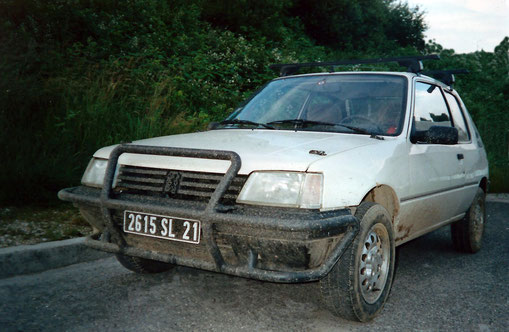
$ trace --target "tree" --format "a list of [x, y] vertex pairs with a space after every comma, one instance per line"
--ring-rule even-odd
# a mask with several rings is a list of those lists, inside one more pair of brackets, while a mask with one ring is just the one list
[[318, 0], [311, 2], [303, 0], [297, 0], [291, 11], [302, 20], [308, 34], [321, 44], [342, 50], [387, 50], [398, 46], [403, 47], [412, 46], [421, 51], [424, 47], [423, 33], [426, 28], [423, 18], [423, 14], [418, 7], [411, 8], [405, 3], [397, 3], [393, 0]]

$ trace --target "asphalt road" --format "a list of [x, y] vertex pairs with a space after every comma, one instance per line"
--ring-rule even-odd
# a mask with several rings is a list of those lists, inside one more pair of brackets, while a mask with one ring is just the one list
[[336, 318], [321, 307], [317, 283], [297, 284], [273, 284], [180, 267], [172, 271], [155, 275], [137, 275], [124, 269], [113, 258], [109, 258], [39, 273], [0, 280], [0, 331], [158, 331], [203, 330], [226, 331], [252, 330], [295, 331], [379, 330], [402, 331], [505, 331], [509, 330], [509, 224], [506, 219], [509, 214], [509, 204], [489, 202], [488, 207], [488, 225], [483, 249], [475, 255], [456, 253], [452, 247], [448, 226], [404, 245], [399, 250], [399, 263], [391, 295], [382, 314], [370, 323], [354, 323]]

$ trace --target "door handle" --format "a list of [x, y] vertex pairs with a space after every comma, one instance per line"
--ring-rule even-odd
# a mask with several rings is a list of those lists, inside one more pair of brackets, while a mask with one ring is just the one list
[[459, 160], [463, 160], [464, 159], [464, 155], [460, 153], [461, 154], [457, 154], [457, 159]]

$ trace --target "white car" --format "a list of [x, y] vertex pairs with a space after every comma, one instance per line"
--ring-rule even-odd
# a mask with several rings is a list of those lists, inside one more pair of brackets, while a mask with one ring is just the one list
[[422, 74], [422, 61], [434, 56], [371, 60], [376, 62], [395, 61], [410, 68], [408, 72], [335, 72], [287, 75], [302, 67], [335, 66], [353, 62], [277, 65], [283, 76], [270, 82], [224, 121], [203, 132], [154, 138], [100, 149], [94, 155], [83, 177], [81, 186], [60, 191], [59, 198], [75, 203], [96, 232], [86, 242], [94, 248], [115, 253], [121, 264], [136, 272], [160, 272], [181, 265], [273, 282], [296, 282], [319, 281], [324, 301], [333, 314], [349, 319], [367, 321], [379, 313], [388, 297], [394, 275], [395, 247], [450, 223], [454, 246], [462, 251], [475, 252], [480, 249], [485, 219], [485, 196], [488, 185], [488, 163], [480, 136], [460, 97], [452, 87], [450, 71], [441, 74], [447, 84]]

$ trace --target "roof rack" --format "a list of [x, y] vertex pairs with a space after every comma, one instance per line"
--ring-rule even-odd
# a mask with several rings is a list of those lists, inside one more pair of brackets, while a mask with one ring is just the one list
[[368, 64], [395, 62], [404, 67], [407, 67], [407, 71], [415, 73], [420, 73], [423, 69], [422, 60], [438, 60], [441, 58], [436, 54], [432, 55], [406, 56], [402, 57], [384, 58], [349, 60], [330, 62], [293, 63], [291, 64], [276, 64], [270, 65], [270, 69], [279, 69], [280, 73], [280, 76], [286, 76], [294, 74], [300, 69], [306, 67], [330, 67], [333, 72], [335, 66], [347, 65]]
[[455, 69], [451, 70], [438, 70], [422, 72], [422, 74], [433, 77], [434, 78], [442, 82], [451, 87], [452, 87], [455, 82], [455, 74], [467, 74], [470, 72], [466, 69]]

